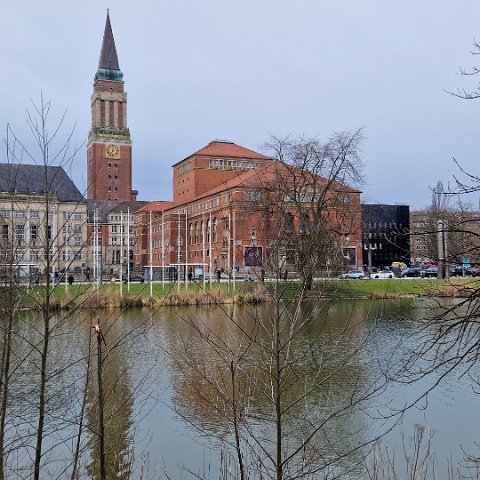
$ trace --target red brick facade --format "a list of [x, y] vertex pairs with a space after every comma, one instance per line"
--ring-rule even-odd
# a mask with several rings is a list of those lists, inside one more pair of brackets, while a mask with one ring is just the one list
[[[170, 206], [165, 202], [153, 202], [135, 214], [135, 268], [141, 270], [150, 264], [150, 229], [152, 237], [152, 263], [155, 268], [181, 264], [180, 273], [204, 271], [207, 278], [217, 269], [226, 272], [259, 273], [267, 257], [274, 233], [265, 218], [265, 211], [259, 207], [259, 193], [262, 188], [262, 182], [278, 172], [279, 164], [264, 156], [230, 143], [212, 142], [208, 146], [184, 160], [174, 165], [174, 202]], [[361, 268], [361, 227], [360, 192], [341, 186], [337, 186], [348, 200], [342, 209], [336, 204], [326, 211], [327, 220], [338, 232], [338, 255], [345, 249], [354, 249]], [[300, 227], [298, 217], [292, 226], [297, 232]], [[285, 269], [291, 260], [286, 255], [283, 261]], [[149, 210], [152, 210], [152, 228], [149, 227]], [[189, 163], [191, 167], [180, 169]]]
[[127, 95], [124, 90], [123, 74], [120, 70], [108, 14], [107, 19], [98, 70], [96, 74], [91, 101], [91, 128], [88, 139], [87, 156], [88, 191], [86, 197], [90, 200], [109, 200], [128, 201], [136, 199], [136, 192], [132, 190], [132, 151], [130, 135], [127, 122]]

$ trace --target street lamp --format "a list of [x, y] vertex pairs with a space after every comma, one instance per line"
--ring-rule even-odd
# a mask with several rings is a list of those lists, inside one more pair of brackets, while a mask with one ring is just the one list
[[368, 251], [368, 273], [371, 274], [372, 272], [372, 250], [376, 250], [377, 249], [377, 245], [370, 242], [364, 244], [364, 249]]

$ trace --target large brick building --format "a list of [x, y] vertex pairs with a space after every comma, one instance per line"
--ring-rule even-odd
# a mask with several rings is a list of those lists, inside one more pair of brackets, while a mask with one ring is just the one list
[[[135, 201], [137, 192], [132, 190], [132, 157], [130, 133], [127, 124], [127, 99], [108, 13], [91, 103], [92, 123], [88, 146], [88, 194], [90, 223], [95, 217], [95, 229], [91, 229], [91, 245], [97, 270], [101, 269], [107, 274], [121, 275], [127, 262], [130, 270], [148, 276], [151, 268], [156, 278], [172, 278], [172, 272], [186, 278], [189, 272], [194, 276], [212, 277], [214, 271], [251, 273], [264, 268], [275, 235], [264, 207], [266, 199], [271, 202], [275, 192], [266, 193], [264, 184], [278, 177], [288, 178], [289, 174], [279, 161], [229, 141], [216, 140], [173, 165], [173, 201], [156, 201], [145, 205]], [[328, 262], [331, 267], [346, 260], [349, 266], [362, 267], [360, 220], [360, 192], [335, 183], [328, 195], [342, 197], [342, 201], [325, 210], [333, 229], [339, 234], [328, 242], [333, 253]], [[314, 230], [305, 227], [304, 220], [285, 211], [280, 214], [292, 217], [286, 237], [292, 238], [299, 232], [305, 237]], [[294, 270], [295, 256], [286, 241], [277, 267]], [[132, 228], [129, 240], [117, 233], [125, 230], [127, 219]], [[304, 206], [314, 197], [305, 190], [301, 201]], [[319, 176], [313, 183], [323, 182]], [[285, 198], [280, 198], [280, 203], [285, 203]], [[125, 241], [130, 243], [125, 251]]]
[[[264, 206], [272, 195], [264, 187], [278, 176], [287, 177], [287, 171], [282, 163], [266, 156], [228, 141], [217, 141], [212, 142], [180, 162], [173, 164], [174, 202], [153, 202], [140, 209], [135, 216], [135, 268], [148, 274], [149, 266], [154, 265], [154, 278], [162, 278], [160, 272], [173, 266], [178, 269], [182, 278], [190, 271], [193, 276], [204, 275], [211, 278], [214, 271], [249, 273], [260, 273], [266, 262], [273, 235]], [[336, 250], [339, 258], [348, 260], [350, 266], [362, 266], [360, 220], [360, 192], [337, 184], [334, 189], [341, 193], [345, 208], [341, 210], [339, 202], [331, 205], [329, 216], [332, 228], [339, 232]], [[281, 268], [295, 270], [295, 260], [285, 248], [281, 260]], [[299, 218], [291, 221], [290, 237], [303, 228]], [[332, 258], [332, 266], [336, 261]]]

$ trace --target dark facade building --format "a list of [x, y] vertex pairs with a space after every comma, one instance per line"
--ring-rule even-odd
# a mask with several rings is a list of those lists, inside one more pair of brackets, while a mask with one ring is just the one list
[[405, 205], [362, 204], [361, 208], [362, 214], [362, 234], [363, 262], [365, 266], [377, 268], [389, 266], [395, 261], [400, 261], [410, 265], [410, 243], [409, 206]]

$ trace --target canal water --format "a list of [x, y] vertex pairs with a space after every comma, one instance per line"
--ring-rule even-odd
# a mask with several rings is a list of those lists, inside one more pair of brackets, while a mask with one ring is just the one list
[[[69, 470], [82, 410], [85, 404], [80, 470], [85, 477], [92, 476], [99, 455], [95, 440], [97, 412], [96, 363], [97, 345], [92, 326], [99, 320], [103, 331], [105, 410], [108, 462], [118, 478], [139, 478], [145, 472], [144, 478], [220, 478], [229, 468], [235, 478], [235, 461], [231, 458], [234, 427], [232, 418], [238, 418], [247, 463], [255, 461], [255, 453], [265, 459], [274, 452], [274, 410], [271, 402], [275, 373], [275, 338], [279, 339], [282, 347], [279, 357], [285, 367], [281, 385], [285, 390], [284, 405], [288, 405], [284, 425], [284, 452], [292, 452], [316, 426], [321, 425], [308, 448], [291, 465], [292, 472], [302, 460], [328, 466], [329, 472], [343, 473], [350, 478], [363, 478], [365, 465], [362, 461], [373, 439], [381, 435], [382, 459], [394, 455], [399, 474], [405, 473], [404, 451], [410, 456], [413, 434], [423, 428], [425, 437], [431, 438], [431, 451], [435, 454], [437, 478], [447, 478], [448, 458], [453, 465], [464, 463], [464, 451], [477, 456], [476, 444], [480, 425], [478, 387], [475, 382], [480, 370], [474, 363], [445, 375], [449, 363], [424, 376], [418, 374], [430, 365], [428, 357], [411, 363], [426, 340], [437, 332], [427, 321], [451, 305], [451, 301], [402, 300], [393, 302], [351, 301], [285, 306], [264, 305], [257, 307], [184, 307], [107, 313], [103, 311], [59, 315], [55, 320], [50, 347], [45, 470], [52, 479]], [[19, 320], [13, 344], [15, 354], [8, 427], [10, 451], [7, 462], [27, 477], [31, 462], [38, 379], [38, 355], [41, 321], [29, 312]], [[232, 394], [240, 411], [232, 413]], [[271, 322], [281, 313], [280, 323]], [[310, 478], [322, 478], [319, 473]]]

